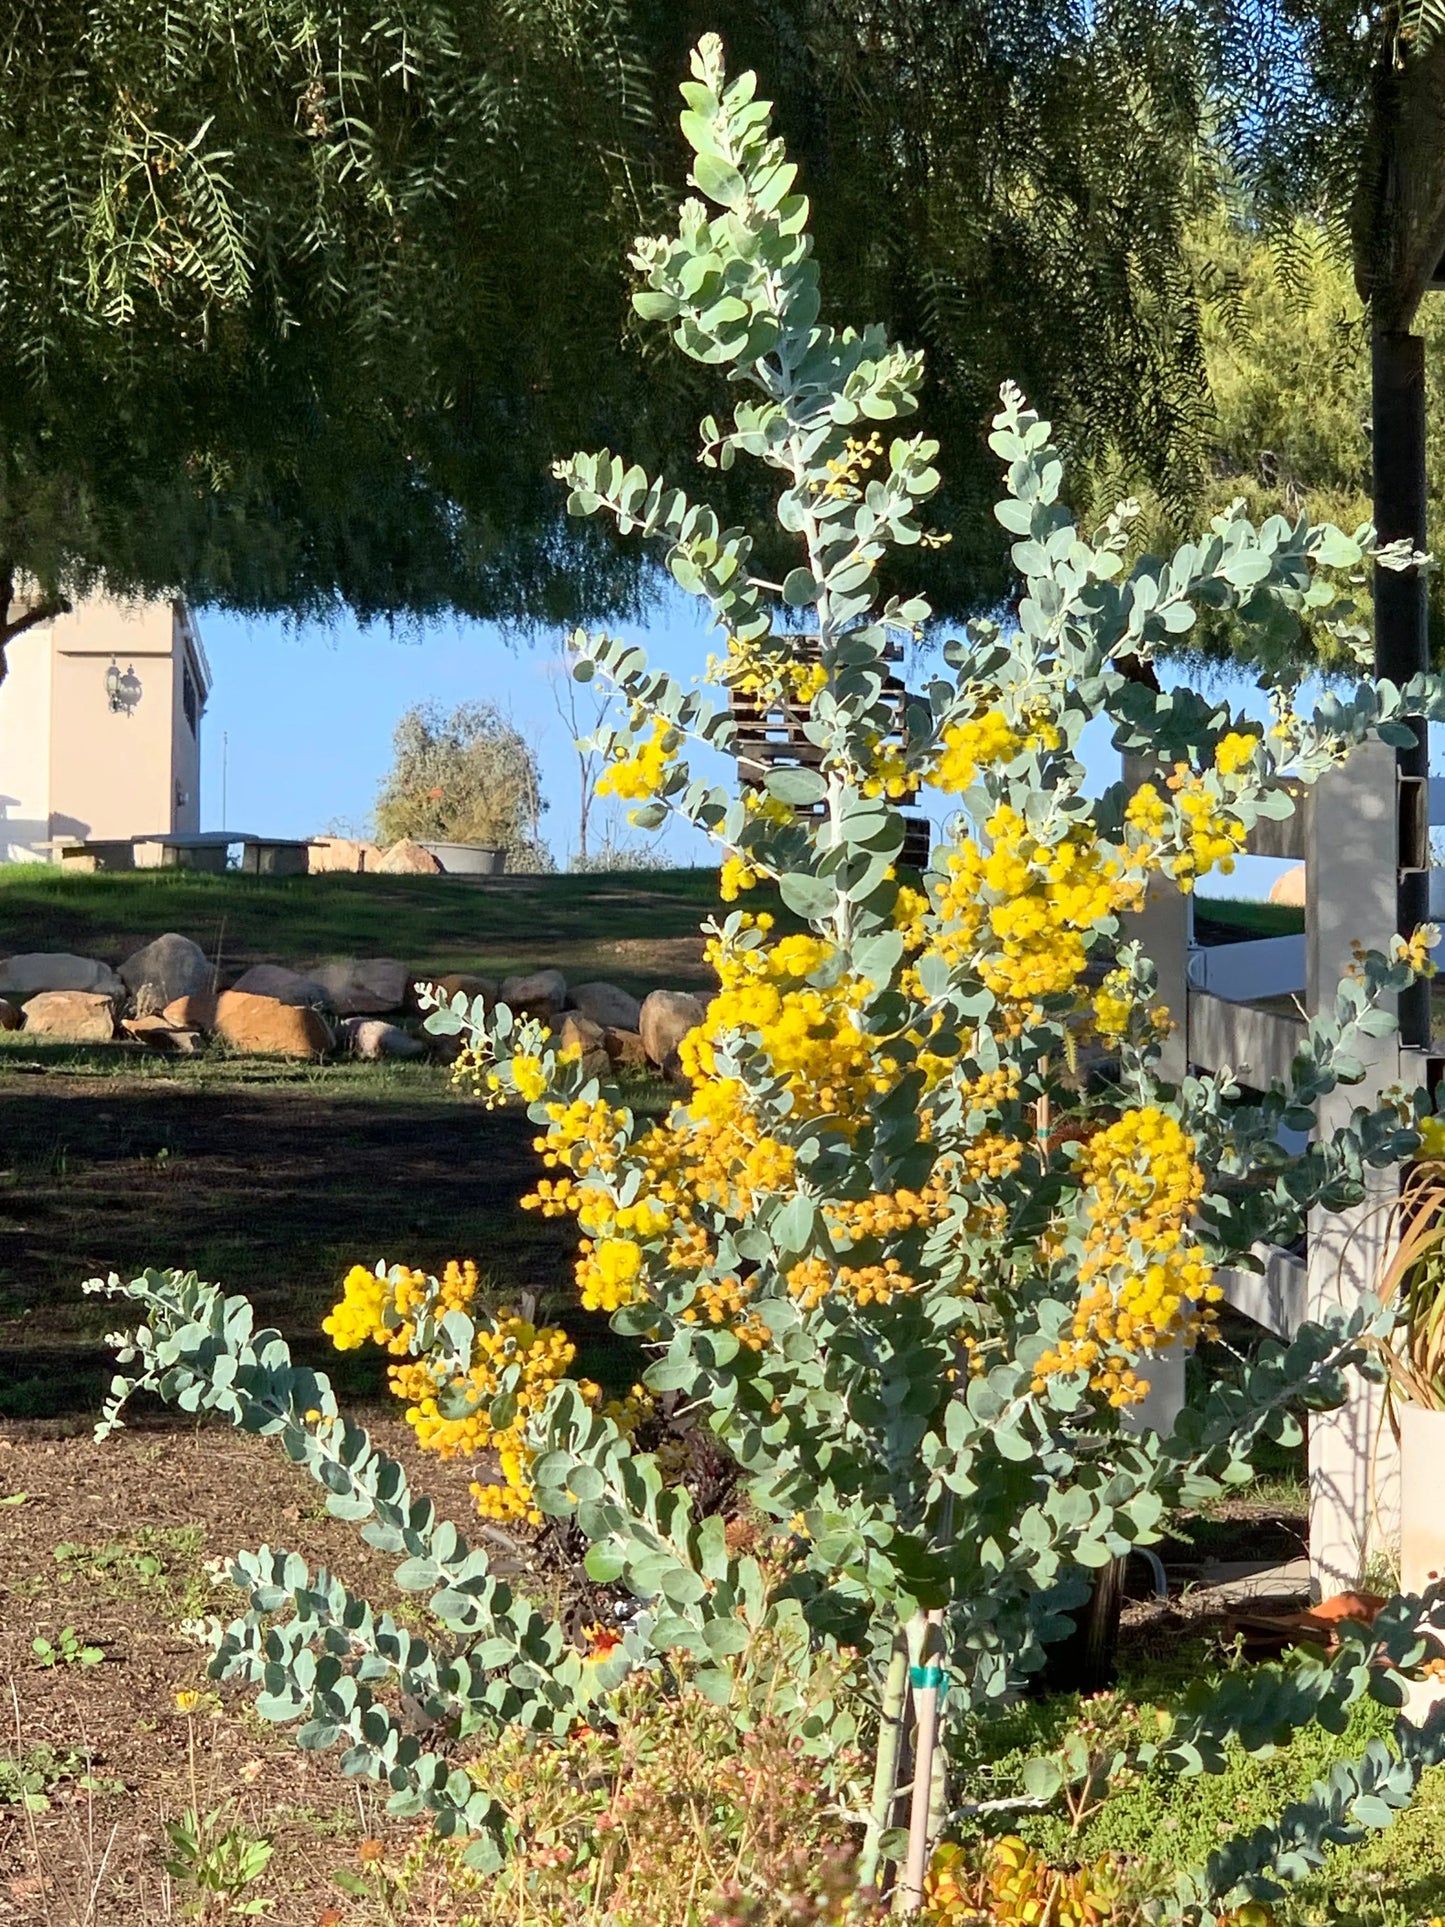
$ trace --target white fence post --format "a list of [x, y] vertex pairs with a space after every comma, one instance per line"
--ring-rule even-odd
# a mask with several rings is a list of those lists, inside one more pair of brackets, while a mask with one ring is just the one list
[[[1309, 1012], [1331, 1004], [1335, 987], [1351, 964], [1354, 943], [1386, 950], [1396, 929], [1399, 846], [1398, 782], [1394, 749], [1372, 741], [1354, 751], [1345, 767], [1322, 778], [1315, 791], [1305, 875]], [[1381, 1389], [1352, 1377], [1349, 1399], [1337, 1412], [1312, 1415], [1309, 1422], [1310, 1548], [1313, 1584], [1322, 1596], [1359, 1585], [1371, 1553], [1392, 1552], [1398, 1538], [1399, 1456], [1384, 1413]], [[1388, 1213], [1399, 1186], [1393, 1172], [1369, 1172], [1366, 1203], [1342, 1214], [1314, 1211], [1309, 1223], [1306, 1315], [1313, 1318], [1332, 1305], [1354, 1306], [1360, 1294], [1374, 1289], [1388, 1250]], [[1367, 1073], [1363, 1084], [1342, 1087], [1321, 1101], [1317, 1115], [1322, 1133], [1347, 1124], [1355, 1107], [1374, 1104], [1385, 1088], [1402, 1080], [1402, 1056], [1398, 1037], [1364, 1040]]]
[[[1168, 877], [1155, 877], [1149, 882], [1143, 909], [1125, 920], [1125, 938], [1138, 941], [1157, 971], [1159, 1000], [1169, 1012], [1175, 1026], [1163, 1044], [1158, 1067], [1160, 1076], [1175, 1084], [1183, 1080], [1188, 1068], [1188, 967], [1192, 930], [1191, 900]], [[1123, 759], [1123, 777], [1131, 793], [1159, 773], [1151, 759], [1126, 754]]]

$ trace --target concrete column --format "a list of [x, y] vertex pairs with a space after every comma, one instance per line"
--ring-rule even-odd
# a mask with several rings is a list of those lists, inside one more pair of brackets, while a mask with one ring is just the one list
[[[1307, 1007], [1311, 1013], [1332, 1008], [1335, 986], [1351, 965], [1354, 943], [1386, 950], [1396, 929], [1399, 852], [1396, 757], [1391, 747], [1373, 741], [1356, 750], [1344, 769], [1322, 778], [1315, 793], [1307, 871]], [[1309, 1420], [1310, 1546], [1313, 1584], [1319, 1597], [1359, 1585], [1372, 1552], [1394, 1553], [1399, 1535], [1399, 1454], [1384, 1414], [1382, 1389], [1355, 1379], [1345, 1407]], [[1330, 1306], [1351, 1307], [1375, 1287], [1388, 1253], [1388, 1213], [1399, 1188], [1392, 1172], [1375, 1172], [1364, 1204], [1344, 1213], [1312, 1212], [1309, 1224], [1306, 1315], [1314, 1319]], [[1384, 1088], [1418, 1075], [1394, 1035], [1362, 1041], [1366, 1073], [1363, 1083], [1338, 1089], [1319, 1104], [1318, 1119], [1322, 1135], [1347, 1123], [1355, 1107], [1373, 1104]]]

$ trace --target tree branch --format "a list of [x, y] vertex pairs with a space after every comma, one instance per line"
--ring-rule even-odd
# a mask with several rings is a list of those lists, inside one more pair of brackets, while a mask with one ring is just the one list
[[15, 599], [14, 570], [7, 566], [0, 569], [0, 684], [4, 681], [8, 671], [7, 649], [10, 642], [29, 629], [52, 620], [56, 615], [67, 613], [71, 606], [68, 600], [59, 594], [43, 595], [36, 602], [23, 605], [23, 612], [13, 617], [10, 612]]

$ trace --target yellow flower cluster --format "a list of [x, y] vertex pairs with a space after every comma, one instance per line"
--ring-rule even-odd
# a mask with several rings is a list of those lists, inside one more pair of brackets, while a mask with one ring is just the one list
[[338, 1351], [357, 1350], [368, 1342], [387, 1345], [392, 1335], [383, 1322], [389, 1295], [389, 1285], [384, 1273], [373, 1272], [360, 1264], [351, 1268], [343, 1282], [343, 1297], [322, 1322], [322, 1328]]
[[1397, 936], [1392, 941], [1392, 956], [1398, 961], [1405, 963], [1418, 976], [1432, 979], [1438, 969], [1430, 954], [1438, 940], [1437, 926], [1427, 924], [1420, 927], [1408, 938]]
[[452, 1063], [451, 1080], [454, 1085], [470, 1084], [472, 1091], [489, 1109], [497, 1107], [515, 1094], [528, 1103], [535, 1102], [545, 1092], [547, 1080], [540, 1058], [531, 1053], [518, 1053], [507, 1060], [513, 1076], [510, 1085], [498, 1069], [489, 1048], [467, 1045], [460, 1050]]
[[1133, 793], [1125, 811], [1125, 823], [1132, 832], [1131, 855], [1175, 879], [1187, 893], [1198, 879], [1216, 868], [1229, 875], [1236, 855], [1243, 849], [1247, 833], [1242, 821], [1225, 813], [1204, 778], [1180, 763], [1165, 784], [1174, 794], [1173, 810], [1154, 784], [1145, 782]]
[[[802, 933], [752, 948], [714, 938], [706, 954], [718, 975], [720, 989], [709, 1005], [706, 1022], [684, 1038], [678, 1052], [685, 1074], [703, 1084], [718, 1079], [716, 1045], [726, 1031], [756, 1031], [775, 1072], [784, 1079], [801, 1114], [833, 1113], [857, 1120], [868, 1094], [889, 1089], [898, 1067], [863, 1030], [859, 1016], [874, 987], [865, 979], [848, 973], [821, 987], [806, 981], [834, 960], [834, 946], [826, 939]], [[732, 1103], [735, 1094], [728, 1088], [723, 1102]]]
[[1010, 1836], [967, 1848], [954, 1844], [940, 1846], [933, 1855], [925, 1887], [923, 1918], [928, 1927], [1103, 1927], [1113, 1919], [1121, 1885], [1118, 1867], [1108, 1857], [1072, 1871], [1053, 1867], [1018, 1837]]
[[823, 1208], [828, 1227], [835, 1239], [855, 1244], [869, 1237], [886, 1237], [938, 1222], [947, 1215], [950, 1200], [947, 1184], [938, 1176], [918, 1191], [900, 1189], [890, 1192], [875, 1192], [862, 1199], [829, 1201]]
[[1104, 979], [1094, 997], [1092, 1006], [1096, 1028], [1105, 1041], [1121, 1041], [1129, 1035], [1135, 1003], [1130, 991], [1130, 979], [1125, 971], [1111, 971]]
[[597, 782], [597, 794], [615, 796], [622, 800], [643, 801], [655, 796], [664, 782], [668, 765], [677, 757], [679, 743], [677, 734], [666, 718], [654, 717], [649, 737], [635, 742], [630, 752], [623, 744], [616, 747], [611, 760]]
[[709, 656], [707, 665], [709, 677], [742, 694], [755, 695], [766, 705], [779, 701], [789, 701], [806, 709], [827, 684], [827, 673], [821, 662], [797, 658], [780, 659], [776, 655], [766, 654], [758, 642], [747, 643], [730, 636], [726, 657]]
[[621, 1432], [630, 1436], [644, 1423], [653, 1417], [656, 1407], [652, 1394], [639, 1383], [634, 1383], [629, 1392], [620, 1399], [607, 1400], [602, 1406], [603, 1415], [613, 1421]]
[[1253, 733], [1231, 732], [1221, 739], [1215, 750], [1215, 767], [1221, 775], [1230, 776], [1237, 774], [1250, 764], [1260, 744], [1260, 737]]
[[899, 885], [893, 912], [894, 925], [903, 933], [905, 952], [912, 953], [922, 948], [928, 937], [929, 899], [925, 893], [906, 885]]
[[449, 1261], [440, 1280], [406, 1267], [368, 1269], [360, 1264], [352, 1267], [343, 1282], [343, 1296], [321, 1324], [337, 1351], [355, 1350], [370, 1341], [401, 1357], [413, 1347], [416, 1316], [427, 1312], [438, 1317], [449, 1310], [469, 1310], [478, 1290], [479, 1280], [476, 1264], [469, 1259], [461, 1262]]
[[854, 499], [860, 482], [877, 457], [883, 453], [883, 444], [877, 431], [873, 431], [866, 439], [848, 437], [843, 456], [828, 461], [825, 465], [829, 480], [821, 486], [824, 499]]
[[[534, 1504], [530, 1472], [534, 1456], [521, 1434], [520, 1395], [518, 1419], [509, 1429], [491, 1434], [490, 1445], [497, 1455], [501, 1477], [493, 1483], [473, 1482], [469, 1488], [481, 1516], [500, 1523], [542, 1524], [543, 1516]], [[624, 1398], [603, 1401], [600, 1388], [591, 1380], [578, 1380], [578, 1389], [588, 1404], [613, 1420], [624, 1435], [630, 1436], [654, 1414], [654, 1401], [641, 1385], [635, 1385]], [[539, 1364], [530, 1391], [532, 1407], [543, 1403], [565, 1371], [565, 1363], [550, 1386], [545, 1384], [545, 1369]], [[543, 1327], [536, 1335], [539, 1343], [563, 1336]]]
[[[502, 1310], [491, 1325], [480, 1325], [474, 1336], [471, 1366], [464, 1375], [457, 1376], [435, 1355], [388, 1368], [389, 1387], [395, 1396], [408, 1404], [404, 1416], [416, 1434], [419, 1447], [445, 1460], [472, 1455], [489, 1448], [522, 1450], [522, 1430], [526, 1416], [542, 1407], [575, 1359], [575, 1347], [561, 1328], [536, 1326], [513, 1311]], [[520, 1376], [514, 1392], [518, 1415], [508, 1427], [493, 1430], [489, 1406], [500, 1390], [502, 1378], [515, 1366]], [[439, 1399], [446, 1393], [467, 1399], [471, 1407], [464, 1417], [447, 1418], [439, 1409]]]
[[831, 1266], [822, 1258], [810, 1257], [793, 1266], [786, 1275], [787, 1290], [807, 1310], [815, 1309], [834, 1289], [861, 1308], [885, 1304], [896, 1295], [915, 1289], [916, 1280], [903, 1272], [899, 1259], [889, 1258], [880, 1263], [858, 1267]]
[[730, 1079], [701, 1077], [680, 1119], [652, 1127], [630, 1148], [648, 1179], [634, 1204], [618, 1206], [609, 1181], [617, 1171], [627, 1118], [601, 1102], [549, 1106], [549, 1131], [536, 1141], [546, 1164], [595, 1181], [578, 1184], [570, 1177], [543, 1180], [521, 1203], [549, 1217], [574, 1213], [584, 1233], [575, 1273], [583, 1304], [588, 1309], [612, 1312], [643, 1297], [650, 1261], [671, 1270], [702, 1269], [711, 1255], [705, 1231], [693, 1221], [697, 1206], [707, 1204], [740, 1214], [794, 1182], [794, 1150], [757, 1126], [737, 1086]]
[[732, 854], [724, 858], [720, 867], [719, 892], [722, 902], [735, 902], [740, 893], [753, 889], [758, 881], [759, 873], [743, 856]]
[[944, 927], [934, 942], [947, 961], [972, 960], [986, 986], [1003, 1001], [1021, 1004], [1071, 989], [1086, 966], [1090, 937], [1119, 912], [1138, 908], [1143, 896], [1141, 880], [1083, 830], [1071, 829], [1053, 843], [1041, 840], [1014, 808], [1002, 804], [987, 821], [987, 848], [967, 836], [947, 856], [948, 878], [939, 889], [937, 908]]
[[1118, 1407], [1138, 1401], [1149, 1389], [1128, 1363], [1133, 1356], [1160, 1352], [1180, 1337], [1192, 1342], [1209, 1328], [1220, 1292], [1201, 1247], [1190, 1238], [1192, 1221], [1205, 1187], [1194, 1142], [1175, 1118], [1153, 1105], [1126, 1112], [1087, 1140], [1079, 1160], [1087, 1228], [1078, 1276], [1079, 1295], [1071, 1337], [1037, 1363], [1034, 1384], [1039, 1391], [1053, 1373], [1088, 1371], [1091, 1385]]
[[1020, 1080], [1020, 1068], [1010, 1060], [989, 1071], [980, 1072], [972, 1078], [961, 1080], [958, 1087], [960, 1097], [966, 1105], [969, 1114], [981, 1111], [990, 1112], [1002, 1110], [1017, 1099]]
[[[450, 1261], [440, 1278], [403, 1266], [369, 1271], [358, 1264], [346, 1275], [342, 1298], [322, 1324], [337, 1350], [351, 1350], [371, 1341], [405, 1362], [388, 1366], [389, 1390], [408, 1405], [404, 1415], [422, 1449], [447, 1459], [491, 1449], [497, 1453], [502, 1475], [501, 1485], [476, 1484], [471, 1488], [484, 1517], [540, 1523], [526, 1474], [532, 1460], [522, 1434], [526, 1419], [543, 1405], [575, 1359], [575, 1348], [560, 1327], [538, 1327], [510, 1309], [476, 1325], [470, 1368], [461, 1375], [436, 1351], [411, 1360], [420, 1320], [472, 1309], [481, 1281], [474, 1261]], [[489, 1406], [513, 1366], [518, 1369], [515, 1418], [506, 1428], [493, 1430]], [[439, 1406], [444, 1394], [466, 1397], [470, 1408], [462, 1417], [445, 1417]]]
[[1224, 815], [1200, 778], [1192, 778], [1181, 783], [1177, 799], [1184, 848], [1170, 866], [1170, 872], [1185, 890], [1191, 888], [1194, 881], [1217, 868], [1225, 875], [1233, 872], [1235, 856], [1243, 849], [1247, 833], [1245, 826], [1239, 819]]
[[943, 749], [930, 778], [936, 787], [948, 793], [962, 793], [977, 781], [980, 770], [1013, 761], [1024, 747], [1024, 740], [999, 710], [986, 710], [966, 722], [952, 726], [943, 733]]
[[891, 800], [907, 800], [915, 790], [915, 780], [908, 768], [905, 751], [902, 745], [874, 737], [868, 755], [868, 771], [861, 785], [863, 794], [871, 798], [885, 797]]
[[701, 1283], [695, 1301], [681, 1314], [684, 1321], [690, 1323], [706, 1322], [715, 1326], [724, 1324], [743, 1315], [748, 1297], [747, 1289], [735, 1278], [726, 1278], [718, 1281]]
[[643, 1255], [639, 1244], [628, 1239], [607, 1238], [599, 1241], [584, 1238], [580, 1243], [581, 1256], [575, 1270], [582, 1304], [585, 1309], [610, 1313], [640, 1297], [639, 1279], [642, 1271]]
[[956, 1154], [956, 1164], [965, 1182], [980, 1185], [1010, 1177], [1018, 1170], [1023, 1161], [1024, 1145], [1018, 1140], [994, 1131], [985, 1131], [961, 1143]]
[[1091, 1008], [1095, 1028], [1101, 1040], [1107, 1044], [1118, 1045], [1139, 1032], [1161, 1038], [1174, 1027], [1166, 1006], [1157, 1005], [1142, 1012], [1142, 1022], [1135, 1026], [1141, 1007], [1127, 971], [1117, 970], [1107, 974], [1093, 997]]
[[589, 1102], [577, 1098], [566, 1104], [555, 1102], [547, 1106], [548, 1130], [533, 1142], [548, 1170], [565, 1166], [578, 1176], [594, 1172], [606, 1178], [616, 1170], [628, 1116], [600, 1099]]

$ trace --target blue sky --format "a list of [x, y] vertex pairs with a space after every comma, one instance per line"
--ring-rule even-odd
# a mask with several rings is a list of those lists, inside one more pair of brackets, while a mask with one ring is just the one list
[[[509, 644], [492, 625], [445, 622], [405, 637], [344, 622], [295, 630], [280, 622], [213, 613], [204, 613], [200, 624], [215, 681], [203, 722], [202, 826], [281, 836], [310, 836], [332, 825], [362, 830], [390, 760], [392, 731], [402, 712], [418, 701], [495, 700], [537, 748], [549, 810], [543, 829], [560, 863], [576, 843], [578, 780], [570, 739], [552, 701], [561, 635]], [[620, 626], [615, 632], [642, 643], [655, 663], [686, 679], [702, 674], [713, 641], [698, 606], [676, 595], [645, 626]], [[1264, 896], [1281, 866], [1260, 859], [1243, 859], [1233, 879], [1209, 878], [1206, 891]], [[705, 837], [675, 823], [660, 837], [661, 848], [675, 862], [715, 861]], [[1096, 785], [1112, 780], [1118, 764], [1102, 728], [1084, 745]], [[1264, 714], [1246, 680], [1230, 684], [1232, 700]], [[698, 757], [696, 771], [726, 780], [730, 760]], [[637, 841], [618, 813], [620, 835]]]

